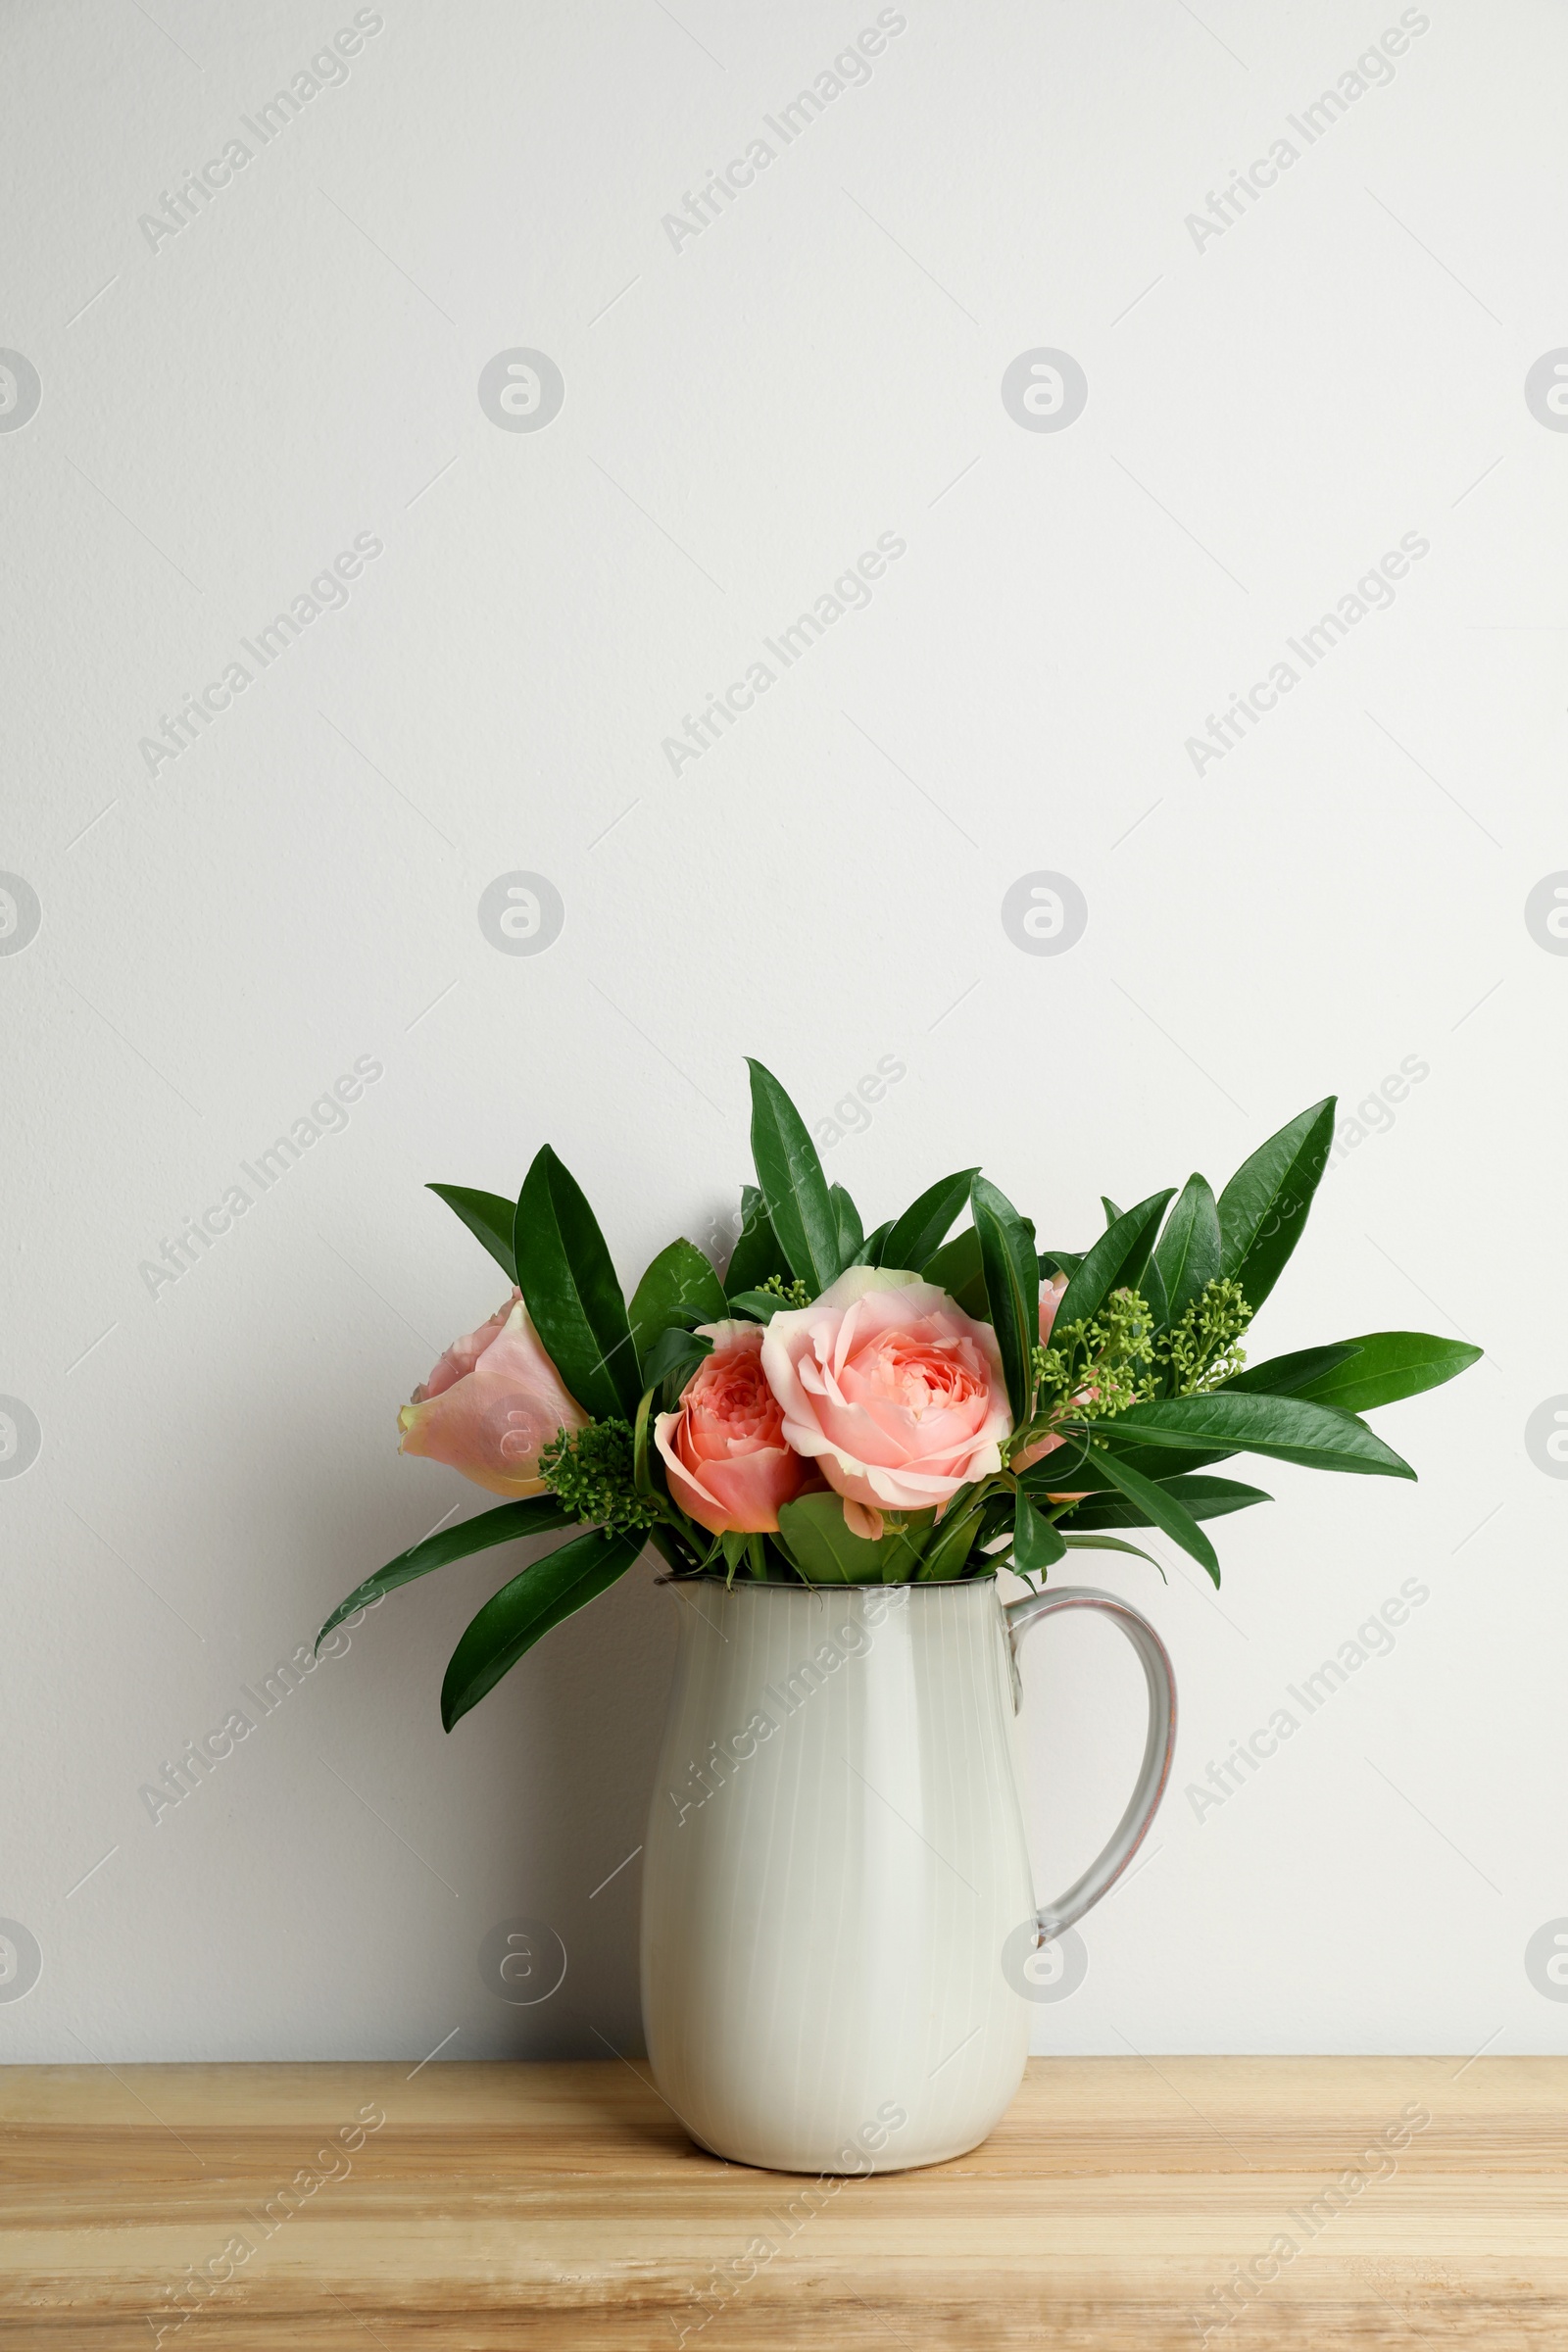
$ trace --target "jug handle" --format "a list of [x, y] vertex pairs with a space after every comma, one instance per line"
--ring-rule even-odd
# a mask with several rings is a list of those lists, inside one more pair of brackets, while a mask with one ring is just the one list
[[1091, 1909], [1124, 1872], [1145, 1838], [1164, 1793], [1174, 1753], [1177, 1712], [1175, 1685], [1169, 1656], [1157, 1633], [1139, 1612], [1113, 1594], [1089, 1588], [1066, 1588], [1027, 1595], [1004, 1607], [1016, 1686], [1016, 1662], [1023, 1636], [1034, 1624], [1055, 1612], [1081, 1608], [1102, 1612], [1127, 1638], [1143, 1665], [1149, 1695], [1149, 1725], [1143, 1760], [1133, 1794], [1113, 1834], [1096, 1860], [1055, 1901], [1037, 1907], [1038, 1941], [1048, 1943]]

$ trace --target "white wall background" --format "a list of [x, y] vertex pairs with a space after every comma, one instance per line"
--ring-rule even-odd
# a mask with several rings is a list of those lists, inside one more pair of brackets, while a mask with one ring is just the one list
[[[185, 1802], [152, 1822], [138, 1790], [313, 1632], [345, 1589], [478, 1491], [393, 1450], [396, 1405], [503, 1287], [424, 1179], [511, 1188], [548, 1138], [590, 1191], [628, 1282], [674, 1232], [710, 1239], [748, 1170], [744, 1052], [765, 1058], [817, 1122], [885, 1055], [907, 1074], [827, 1158], [874, 1220], [973, 1155], [1066, 1247], [1098, 1230], [1102, 1189], [1129, 1200], [1200, 1165], [1217, 1183], [1263, 1135], [1325, 1091], [1359, 1104], [1407, 1060], [1428, 1072], [1338, 1160], [1255, 1352], [1393, 1324], [1475, 1337], [1489, 1359], [1458, 1385], [1379, 1417], [1422, 1485], [1263, 1475], [1278, 1503], [1218, 1528], [1226, 1585], [1106, 1564], [1173, 1648], [1185, 1710], [1177, 1777], [1145, 1869], [1086, 1923], [1087, 1980], [1038, 2016], [1043, 2049], [1562, 2049], [1568, 2011], [1542, 1956], [1567, 1908], [1562, 1471], [1525, 1423], [1567, 1386], [1561, 951], [1526, 897], [1567, 863], [1563, 421], [1524, 378], [1567, 339], [1562, 13], [1430, 0], [1395, 68], [1310, 144], [1288, 125], [1401, 18], [1394, 1], [900, 5], [905, 28], [787, 149], [762, 124], [878, 18], [876, 7], [613, 0], [579, 8], [387, 1], [348, 71], [264, 146], [240, 127], [355, 19], [352, 7], [99, 3], [4, 14], [5, 347], [24, 357], [0, 431], [9, 732], [1, 858], [13, 911], [0, 950], [6, 1261], [4, 1557], [1, 2059], [539, 2054], [636, 2046], [635, 1930], [640, 1841], [671, 1651], [670, 1606], [644, 1564], [444, 1738], [436, 1698], [451, 1643], [514, 1558], [466, 1561], [391, 1599]], [[1037, 1636], [1028, 1658], [1031, 1804], [1042, 1886], [1070, 1877], [1120, 1808], [1140, 1735], [1138, 1673], [1102, 1627]], [[907, 553], [720, 742], [673, 774], [662, 742], [885, 532]], [[1202, 1815], [1185, 1791], [1411, 1577], [1430, 1597], [1253, 1780]], [[1408, 532], [1430, 551], [1238, 747], [1195, 772], [1192, 738]], [[138, 1270], [362, 1056], [382, 1076], [175, 1284]], [[513, 2008], [480, 1982], [478, 1946], [514, 1914], [551, 1922], [570, 1962], [552, 2001]], [[1040, 868], [1071, 876], [1090, 915], [1070, 953], [1022, 954], [1000, 919], [1008, 887]], [[555, 360], [566, 398], [544, 431], [498, 430], [476, 390], [487, 362], [520, 346]], [[499, 954], [476, 919], [486, 886], [520, 868], [556, 885], [565, 926], [544, 954]], [[1080, 363], [1089, 404], [1066, 430], [1024, 431], [1000, 397], [1007, 365], [1043, 346]], [[364, 532], [384, 550], [266, 671], [240, 648]], [[676, 247], [661, 219], [760, 133], [780, 152], [727, 213]], [[186, 750], [150, 767], [141, 741], [238, 658], [251, 682]], [[1250, 211], [1200, 243], [1187, 219], [1283, 135], [1300, 152]], [[138, 221], [237, 133], [252, 160], [175, 235]]]

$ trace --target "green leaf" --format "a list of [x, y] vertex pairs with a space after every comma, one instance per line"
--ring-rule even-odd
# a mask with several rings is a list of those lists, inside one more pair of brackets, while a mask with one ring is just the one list
[[1066, 1547], [1056, 1528], [1037, 1510], [1024, 1490], [1020, 1487], [1016, 1495], [1011, 1559], [1018, 1574], [1045, 1577], [1050, 1567], [1064, 1557]]
[[845, 1522], [843, 1499], [834, 1493], [815, 1492], [781, 1507], [779, 1535], [796, 1571], [809, 1583], [893, 1583], [912, 1581], [922, 1571], [922, 1557], [935, 1535], [949, 1532], [950, 1521], [936, 1531], [933, 1511], [885, 1516], [883, 1536], [875, 1542], [853, 1535]]
[[[679, 1536], [672, 1526], [655, 1523], [645, 1531], [645, 1540], [659, 1554], [673, 1575], [685, 1575], [692, 1572], [697, 1563], [689, 1539]], [[710, 1541], [704, 1532], [700, 1540], [705, 1543]]]
[[1226, 1185], [1217, 1204], [1222, 1246], [1221, 1274], [1236, 1280], [1254, 1314], [1268, 1296], [1299, 1239], [1310, 1203], [1327, 1162], [1333, 1138], [1336, 1099], [1331, 1097], [1301, 1112], [1251, 1154]]
[[[1013, 1494], [998, 1482], [989, 1482], [977, 1502], [972, 1507], [978, 1510], [982, 1522], [978, 1537], [979, 1545], [984, 1549], [1004, 1534], [1009, 1536], [1014, 1514]], [[1033, 1489], [1030, 1495], [1035, 1498]]]
[[516, 1281], [514, 1238], [514, 1203], [501, 1197], [475, 1189], [433, 1183], [425, 1187], [446, 1202], [488, 1250], [514, 1285]]
[[1022, 1427], [1030, 1417], [1034, 1384], [1032, 1356], [1039, 1335], [1039, 1275], [1032, 1233], [1008, 1200], [981, 1174], [975, 1174], [971, 1184], [971, 1206], [991, 1317], [996, 1332], [1015, 1427]]
[[811, 1584], [874, 1584], [883, 1582], [881, 1544], [853, 1535], [844, 1522], [842, 1498], [834, 1493], [813, 1493], [779, 1506], [779, 1524], [791, 1554], [804, 1578]]
[[[985, 1538], [986, 1505], [969, 1505], [955, 1497], [943, 1521], [931, 1535], [913, 1579], [922, 1583], [956, 1581], [966, 1575], [974, 1545]], [[995, 1492], [990, 1499], [999, 1506], [1006, 1504], [1005, 1493]]]
[[1355, 1414], [1432, 1389], [1457, 1376], [1482, 1356], [1481, 1348], [1418, 1332], [1387, 1332], [1363, 1335], [1346, 1345], [1351, 1359], [1322, 1369], [1297, 1392], [1309, 1398]]
[[893, 1220], [887, 1220], [866, 1237], [850, 1262], [874, 1266], [884, 1263], [882, 1253], [884, 1245], [893, 1228]]
[[1298, 1350], [1250, 1366], [1219, 1384], [1217, 1394], [1261, 1392], [1273, 1395], [1298, 1394], [1321, 1375], [1335, 1370], [1358, 1351], [1354, 1344], [1342, 1343]]
[[[1024, 1474], [1032, 1495], [1049, 1491], [1092, 1491], [1110, 1487], [1111, 1481], [1099, 1473], [1103, 1451], [1098, 1448], [1086, 1465], [1081, 1459], [1064, 1468], [1062, 1456], [1055, 1453]], [[1133, 1445], [1117, 1442], [1117, 1456], [1147, 1476], [1166, 1481], [1172, 1473], [1174, 1455], [1163, 1444]], [[1231, 1458], [1238, 1448], [1227, 1446], [1193, 1449], [1182, 1447], [1179, 1458], [1184, 1475]], [[1114, 1431], [1116, 1424], [1113, 1420], [1096, 1423], [1097, 1429]]]
[[634, 1292], [629, 1310], [629, 1323], [638, 1359], [643, 1363], [642, 1386], [654, 1386], [645, 1363], [659, 1337], [671, 1327], [723, 1321], [729, 1312], [724, 1289], [710, 1260], [700, 1249], [683, 1238], [670, 1243], [650, 1264]]
[[712, 1349], [711, 1340], [673, 1324], [662, 1332], [644, 1358], [643, 1375], [648, 1393], [669, 1380], [678, 1380], [681, 1387]]
[[[1166, 1475], [1154, 1481], [1196, 1520], [1202, 1521], [1274, 1499], [1263, 1491], [1230, 1480], [1200, 1475]], [[1123, 1494], [1101, 1493], [1074, 1508], [1062, 1531], [1138, 1526], [1151, 1523]], [[1128, 1457], [1120, 1456], [1124, 1467]]]
[[978, 1320], [989, 1320], [990, 1310], [981, 1259], [980, 1239], [972, 1225], [960, 1232], [934, 1253], [921, 1269], [921, 1279], [946, 1291], [964, 1311]]
[[877, 1263], [899, 1270], [922, 1270], [932, 1259], [968, 1200], [971, 1183], [979, 1171], [973, 1167], [943, 1178], [923, 1192], [893, 1225]]
[[326, 1620], [317, 1638], [316, 1647], [344, 1618], [401, 1586], [458, 1559], [500, 1544], [547, 1533], [574, 1523], [553, 1494], [512, 1500], [432, 1535], [392, 1559], [346, 1597]]
[[727, 1293], [758, 1288], [773, 1274], [788, 1280], [790, 1269], [766, 1212], [762, 1195], [757, 1187], [748, 1185], [742, 1187], [742, 1230], [729, 1261], [724, 1280]]
[[[1104, 1448], [1099, 1446], [1087, 1452], [1078, 1440], [1069, 1438], [1063, 1446], [1034, 1465], [1023, 1477], [1032, 1495], [1054, 1492], [1106, 1489], [1112, 1484], [1101, 1471]], [[1173, 1472], [1172, 1454], [1164, 1444], [1136, 1444], [1116, 1436], [1119, 1421], [1125, 1415], [1093, 1424], [1097, 1431], [1109, 1434], [1121, 1459], [1146, 1476], [1166, 1481]], [[1232, 1444], [1182, 1449], [1179, 1458], [1183, 1474], [1196, 1472], [1230, 1458], [1239, 1449]]]
[[1105, 1218], [1106, 1229], [1113, 1225], [1124, 1212], [1107, 1196], [1102, 1196], [1102, 1203]]
[[1102, 1453], [1091, 1451], [1085, 1442], [1075, 1437], [1066, 1437], [1061, 1445], [1018, 1476], [1032, 1496], [1108, 1484], [1108, 1478], [1101, 1473]]
[[651, 1387], [641, 1397], [633, 1427], [633, 1465], [634, 1485], [639, 1495], [653, 1499], [657, 1494], [652, 1469], [652, 1447], [654, 1392]]
[[786, 1301], [775, 1293], [759, 1290], [735, 1292], [728, 1300], [729, 1308], [762, 1324], [770, 1322], [773, 1315], [786, 1306]]
[[1095, 1244], [1073, 1273], [1056, 1313], [1057, 1326], [1091, 1319], [1113, 1290], [1124, 1287], [1136, 1288], [1152, 1248], [1160, 1217], [1172, 1197], [1172, 1187], [1148, 1198], [1118, 1218]]
[[1193, 1173], [1180, 1194], [1153, 1254], [1167, 1298], [1167, 1327], [1176, 1323], [1210, 1281], [1220, 1275], [1222, 1250], [1218, 1213], [1211, 1188], [1200, 1174]]
[[840, 1268], [837, 1217], [831, 1196], [809, 1134], [785, 1090], [764, 1066], [748, 1056], [753, 1103], [751, 1138], [755, 1164], [770, 1221], [793, 1275], [817, 1296], [831, 1285]]
[[[1233, 1451], [1250, 1451], [1335, 1472], [1389, 1475], [1414, 1479], [1416, 1472], [1352, 1413], [1301, 1397], [1217, 1392], [1137, 1404], [1102, 1426], [1101, 1433], [1115, 1446], [1138, 1440], [1173, 1448], [1208, 1448], [1218, 1444]], [[1102, 1459], [1115, 1481], [1116, 1472], [1107, 1453]]]
[[932, 1511], [902, 1515], [902, 1524], [887, 1520], [885, 1533], [876, 1547], [881, 1557], [881, 1576], [885, 1583], [912, 1582], [921, 1572], [923, 1556], [937, 1532]]
[[590, 1531], [565, 1544], [502, 1587], [475, 1615], [459, 1642], [447, 1668], [441, 1694], [442, 1721], [447, 1732], [497, 1684], [541, 1637], [605, 1591], [633, 1565], [643, 1547], [645, 1536]]
[[728, 1581], [732, 1582], [735, 1571], [749, 1556], [750, 1536], [745, 1532], [725, 1530], [721, 1533], [719, 1539], [721, 1552], [727, 1573]]
[[829, 1188], [829, 1197], [833, 1206], [836, 1224], [838, 1262], [841, 1269], [856, 1261], [862, 1248], [864, 1237], [862, 1222], [853, 1200], [844, 1186], [836, 1183]]
[[1112, 1550], [1136, 1556], [1154, 1566], [1163, 1579], [1164, 1573], [1161, 1563], [1152, 1555], [1138, 1546], [1106, 1534], [1089, 1533], [1075, 1533], [1064, 1530], [1062, 1538], [1065, 1548], [1072, 1550], [1084, 1548]]
[[1169, 1494], [1169, 1490], [1128, 1467], [1127, 1462], [1106, 1454], [1103, 1464], [1111, 1479], [1131, 1503], [1144, 1513], [1144, 1522], [1160, 1530], [1202, 1566], [1218, 1588], [1220, 1581], [1219, 1562], [1211, 1544], [1185, 1507]]
[[1152, 1254], [1146, 1261], [1140, 1279], [1140, 1290], [1151, 1309], [1153, 1330], [1157, 1332], [1167, 1329], [1170, 1323], [1169, 1302], [1156, 1255]]
[[583, 1193], [551, 1148], [545, 1145], [537, 1154], [524, 1180], [515, 1212], [514, 1241], [518, 1282], [533, 1322], [568, 1392], [594, 1417], [633, 1418], [643, 1390], [625, 1305], [605, 1240]]

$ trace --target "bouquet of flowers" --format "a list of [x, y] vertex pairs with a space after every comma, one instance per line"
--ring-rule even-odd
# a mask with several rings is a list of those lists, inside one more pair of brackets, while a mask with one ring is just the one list
[[545, 1633], [608, 1589], [651, 1544], [672, 1576], [858, 1585], [992, 1576], [1001, 1564], [1041, 1581], [1074, 1548], [1144, 1553], [1127, 1531], [1159, 1530], [1219, 1581], [1218, 1558], [1200, 1523], [1271, 1498], [1211, 1467], [1242, 1451], [1336, 1472], [1415, 1477], [1360, 1415], [1448, 1380], [1477, 1360], [1479, 1348], [1422, 1333], [1380, 1332], [1246, 1364], [1242, 1343], [1298, 1243], [1333, 1139], [1334, 1098], [1308, 1108], [1261, 1145], [1216, 1197], [1200, 1174], [1124, 1209], [1104, 1199], [1105, 1228], [1086, 1250], [1039, 1250], [1034, 1225], [976, 1168], [946, 1176], [869, 1234], [845, 1187], [827, 1182], [807, 1127], [776, 1077], [750, 1061], [756, 1185], [743, 1188], [741, 1231], [724, 1275], [685, 1238], [657, 1254], [627, 1302], [589, 1202], [552, 1148], [539, 1151], [514, 1202], [468, 1187], [430, 1185], [491, 1252], [514, 1288], [491, 1320], [451, 1347], [400, 1416], [402, 1451], [441, 1460], [507, 1500], [404, 1551], [352, 1592], [322, 1628], [445, 1563], [498, 1544], [571, 1527], [581, 1531], [504, 1584], [467, 1626], [446, 1670], [441, 1713], [449, 1731]]

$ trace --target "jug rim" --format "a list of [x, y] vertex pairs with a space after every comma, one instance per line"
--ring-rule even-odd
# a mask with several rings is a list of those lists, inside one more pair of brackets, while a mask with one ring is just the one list
[[656, 1584], [675, 1589], [697, 1587], [736, 1593], [781, 1592], [799, 1595], [829, 1595], [848, 1592], [891, 1594], [900, 1591], [929, 1594], [961, 1590], [967, 1587], [994, 1589], [999, 1579], [996, 1568], [963, 1577], [920, 1582], [914, 1580], [811, 1582], [805, 1580], [787, 1582], [782, 1579], [760, 1580], [737, 1575], [731, 1583], [722, 1573], [707, 1571], [678, 1577], [667, 1573], [656, 1578]]

